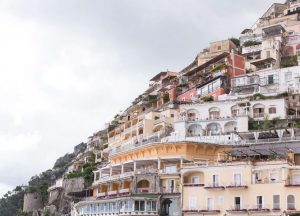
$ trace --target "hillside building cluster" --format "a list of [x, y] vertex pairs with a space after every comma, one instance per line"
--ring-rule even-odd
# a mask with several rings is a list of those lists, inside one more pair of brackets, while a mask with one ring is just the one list
[[[120, 216], [131, 215], [140, 216], [239, 215], [279, 215], [300, 215], [300, 128], [300, 33], [300, 0], [289, 0], [282, 4], [274, 3], [253, 26], [242, 31], [238, 40], [230, 39], [211, 43], [197, 55], [194, 61], [179, 72], [163, 71], [154, 76], [145, 92], [138, 96], [124, 112], [116, 116], [106, 128], [89, 137], [87, 150], [68, 168], [68, 173], [75, 172], [91, 161], [97, 164], [92, 185], [84, 191], [72, 194], [81, 198], [72, 206], [71, 216]], [[50, 195], [63, 185], [60, 180], [49, 189]]]

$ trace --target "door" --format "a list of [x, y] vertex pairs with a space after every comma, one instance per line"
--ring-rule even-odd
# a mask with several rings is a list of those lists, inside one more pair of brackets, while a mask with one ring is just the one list
[[234, 174], [234, 182], [235, 186], [241, 186], [241, 174]]
[[235, 197], [234, 200], [234, 206], [235, 210], [240, 210], [241, 208], [241, 198], [239, 197]]
[[168, 185], [167, 192], [171, 193], [175, 192], [175, 180], [173, 179], [168, 179]]
[[207, 203], [207, 210], [214, 210], [213, 207], [213, 203], [214, 205], [213, 200], [213, 198], [208, 198]]

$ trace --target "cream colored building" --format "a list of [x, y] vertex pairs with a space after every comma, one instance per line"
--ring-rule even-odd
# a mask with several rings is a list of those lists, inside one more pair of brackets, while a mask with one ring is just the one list
[[244, 161], [229, 161], [195, 164], [187, 166], [182, 169], [182, 177], [183, 187], [182, 194], [184, 215], [264, 215], [296, 215], [300, 214], [300, 166], [295, 165], [288, 160], [281, 160], [260, 161], [253, 161], [248, 160]]

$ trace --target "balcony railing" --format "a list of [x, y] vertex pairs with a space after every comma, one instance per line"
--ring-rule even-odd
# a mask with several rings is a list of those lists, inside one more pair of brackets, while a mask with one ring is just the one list
[[150, 188], [137, 188], [137, 192], [140, 193], [149, 193], [150, 192]]
[[256, 118], [263, 118], [267, 115], [264, 113], [253, 113], [253, 117]]
[[112, 191], [107, 192], [107, 196], [116, 196], [118, 193], [118, 191], [116, 190]]
[[240, 204], [237, 204], [233, 206], [228, 210], [226, 211], [228, 212], [247, 212], [247, 209], [242, 207]]
[[105, 192], [100, 192], [102, 193], [97, 193], [97, 197], [99, 198], [107, 196], [107, 193]]
[[208, 189], [220, 189], [221, 190], [226, 188], [219, 183], [215, 182], [216, 183], [210, 183], [208, 184], [203, 188]]
[[136, 174], [157, 174], [158, 173], [158, 169], [152, 168], [148, 168], [150, 169], [140, 169], [136, 170]]
[[126, 189], [120, 189], [119, 191], [119, 195], [129, 194], [130, 193], [130, 189], [128, 188], [124, 188]]
[[166, 118], [165, 117], [161, 117], [161, 118], [154, 120], [154, 125], [164, 122]]
[[288, 187], [300, 187], [300, 180], [296, 180], [290, 179], [291, 180], [287, 180], [285, 186]]
[[163, 193], [180, 193], [179, 187], [172, 187], [168, 188], [160, 188], [160, 192]]
[[235, 182], [231, 183], [231, 184], [226, 186], [226, 188], [231, 189], [245, 189], [249, 187], [245, 184], [241, 183], [236, 183]]
[[248, 209], [249, 212], [269, 212], [270, 210], [271, 209], [262, 204], [256, 204], [258, 205], [251, 206]]

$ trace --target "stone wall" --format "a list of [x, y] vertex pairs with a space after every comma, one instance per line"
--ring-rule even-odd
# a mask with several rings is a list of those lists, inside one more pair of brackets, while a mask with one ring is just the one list
[[150, 184], [149, 191], [150, 193], [154, 193], [159, 192], [159, 176], [155, 175], [157, 174], [152, 174], [148, 173], [150, 174], [137, 174], [135, 178], [133, 183], [134, 187], [134, 191], [137, 192], [137, 185], [139, 181], [143, 180], [147, 180]]
[[42, 209], [43, 207], [43, 205], [41, 197], [38, 193], [26, 193], [24, 196], [23, 211], [26, 212], [33, 212], [39, 209]]
[[67, 194], [71, 192], [79, 192], [84, 190], [84, 178], [82, 177], [78, 177], [80, 178], [65, 179], [63, 182], [63, 187], [65, 191], [66, 195]]

